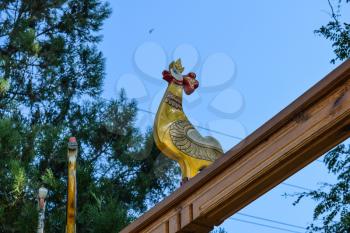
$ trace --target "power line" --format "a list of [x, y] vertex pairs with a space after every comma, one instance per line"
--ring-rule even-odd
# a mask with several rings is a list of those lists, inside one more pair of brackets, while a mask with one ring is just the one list
[[236, 213], [236, 215], [238, 215], [252, 218], [265, 221], [278, 224], [282, 225], [296, 228], [306, 230], [306, 228], [301, 226], [296, 225], [283, 222], [275, 220], [273, 220], [266, 218], [256, 216], [242, 213]]
[[[200, 129], [205, 130], [209, 132], [215, 133], [220, 135], [232, 138], [239, 140], [243, 140], [244, 138], [239, 137], [229, 134], [219, 131], [210, 129], [202, 126], [197, 125], [193, 125], [196, 127]], [[157, 114], [153, 112], [145, 109], [139, 108], [137, 108], [138, 111], [147, 113], [152, 115], [156, 115]], [[316, 159], [318, 160], [314, 160], [316, 161], [323, 164], [323, 162], [324, 161]]]
[[155, 115], [157, 114], [151, 111], [139, 108], [137, 108], [137, 110], [143, 112], [148, 113], [154, 115]]
[[[196, 127], [200, 129], [205, 130], [209, 132], [211, 132], [228, 137], [230, 137], [239, 140], [243, 140], [243, 138], [232, 135], [222, 132], [214, 130], [204, 127], [197, 125], [193, 125]], [[308, 191], [312, 191], [311, 189], [300, 186], [287, 183], [283, 182], [281, 184], [292, 187], [303, 190]], [[146, 113], [152, 115], [156, 116], [156, 113], [152, 112], [152, 111], [136, 107], [137, 111]], [[104, 98], [102, 98], [106, 101], [107, 101], [111, 102], [112, 101]], [[319, 162], [323, 164], [323, 162], [319, 160], [314, 160], [318, 162]]]
[[265, 224], [258, 223], [251, 221], [249, 221], [237, 218], [231, 217], [228, 219], [236, 221], [250, 224], [264, 227], [277, 230], [288, 232], [297, 233], [304, 233], [302, 232], [291, 230], [285, 228], [277, 227]]
[[[204, 130], [218, 134], [229, 137], [239, 140], [242, 140], [243, 138], [235, 136], [229, 134], [214, 130], [201, 126], [197, 125], [193, 125], [196, 127], [200, 129]], [[157, 114], [151, 111], [139, 108], [137, 108], [138, 111], [147, 113], [152, 115], [156, 115]]]
[[282, 183], [280, 184], [282, 184], [286, 186], [287, 186], [303, 190], [308, 191], [313, 191], [313, 190], [308, 188], [292, 184], [284, 182]]
[[243, 138], [242, 138], [228, 134], [218, 131], [206, 128], [201, 126], [195, 125], [194, 125], [195, 127], [211, 132], [225, 136], [240, 140], [243, 140]]
[[[198, 125], [193, 125], [196, 127], [200, 129], [201, 129], [218, 134], [229, 137], [240, 140], [243, 140], [243, 138], [242, 138], [225, 133], [218, 131], [203, 127]], [[310, 189], [305, 187], [300, 186], [287, 183], [284, 182], [280, 184], [282, 184], [291, 187], [307, 191], [314, 191]], [[145, 109], [139, 108], [136, 109], [139, 111], [144, 112], [152, 115], [156, 115], [157, 114], [153, 112]], [[316, 160], [317, 161], [323, 163], [322, 161]]]
[[[209, 132], [215, 133], [220, 135], [232, 138], [239, 140], [243, 140], [244, 138], [239, 137], [225, 133], [220, 131], [214, 130], [204, 127], [198, 125], [194, 125], [194, 126], [203, 130], [205, 130]], [[152, 111], [136, 107], [137, 111], [138, 111], [150, 114], [155, 116], [157, 114], [153, 112]], [[323, 164], [323, 161], [318, 159], [314, 161], [316, 161]], [[103, 100], [111, 102], [112, 101], [105, 98], [102, 98]]]

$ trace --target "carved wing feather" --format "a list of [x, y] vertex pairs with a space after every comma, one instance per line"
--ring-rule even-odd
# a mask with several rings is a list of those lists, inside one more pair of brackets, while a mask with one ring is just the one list
[[173, 143], [179, 150], [188, 155], [194, 158], [204, 160], [210, 161], [214, 161], [224, 153], [219, 142], [214, 138], [209, 136], [207, 137], [202, 137], [194, 127], [187, 121], [180, 120], [171, 124], [169, 132], [170, 132], [171, 139]]

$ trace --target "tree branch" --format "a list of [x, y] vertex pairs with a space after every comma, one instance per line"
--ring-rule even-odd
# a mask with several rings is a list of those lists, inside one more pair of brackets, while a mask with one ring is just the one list
[[337, 24], [339, 24], [338, 17], [337, 19], [338, 15], [335, 13], [334, 8], [330, 0], [327, 0], [332, 13], [333, 14], [331, 14], [333, 19], [334, 19]]

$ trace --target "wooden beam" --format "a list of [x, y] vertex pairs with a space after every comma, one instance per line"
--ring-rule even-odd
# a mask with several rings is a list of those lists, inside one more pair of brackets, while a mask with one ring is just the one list
[[232, 215], [316, 159], [330, 149], [350, 136], [350, 59], [332, 72], [279, 113], [229, 151], [216, 162], [192, 179], [123, 230], [122, 233], [138, 233], [143, 232], [164, 233], [187, 232], [206, 233]]

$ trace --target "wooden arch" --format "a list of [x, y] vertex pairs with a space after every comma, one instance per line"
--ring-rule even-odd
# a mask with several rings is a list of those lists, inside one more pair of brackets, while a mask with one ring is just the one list
[[232, 215], [316, 159], [330, 149], [350, 136], [350, 59], [341, 65], [288, 106], [229, 151], [216, 162], [188, 182], [124, 229], [121, 233], [139, 233], [143, 232], [160, 233], [190, 232], [199, 233], [206, 233]]

